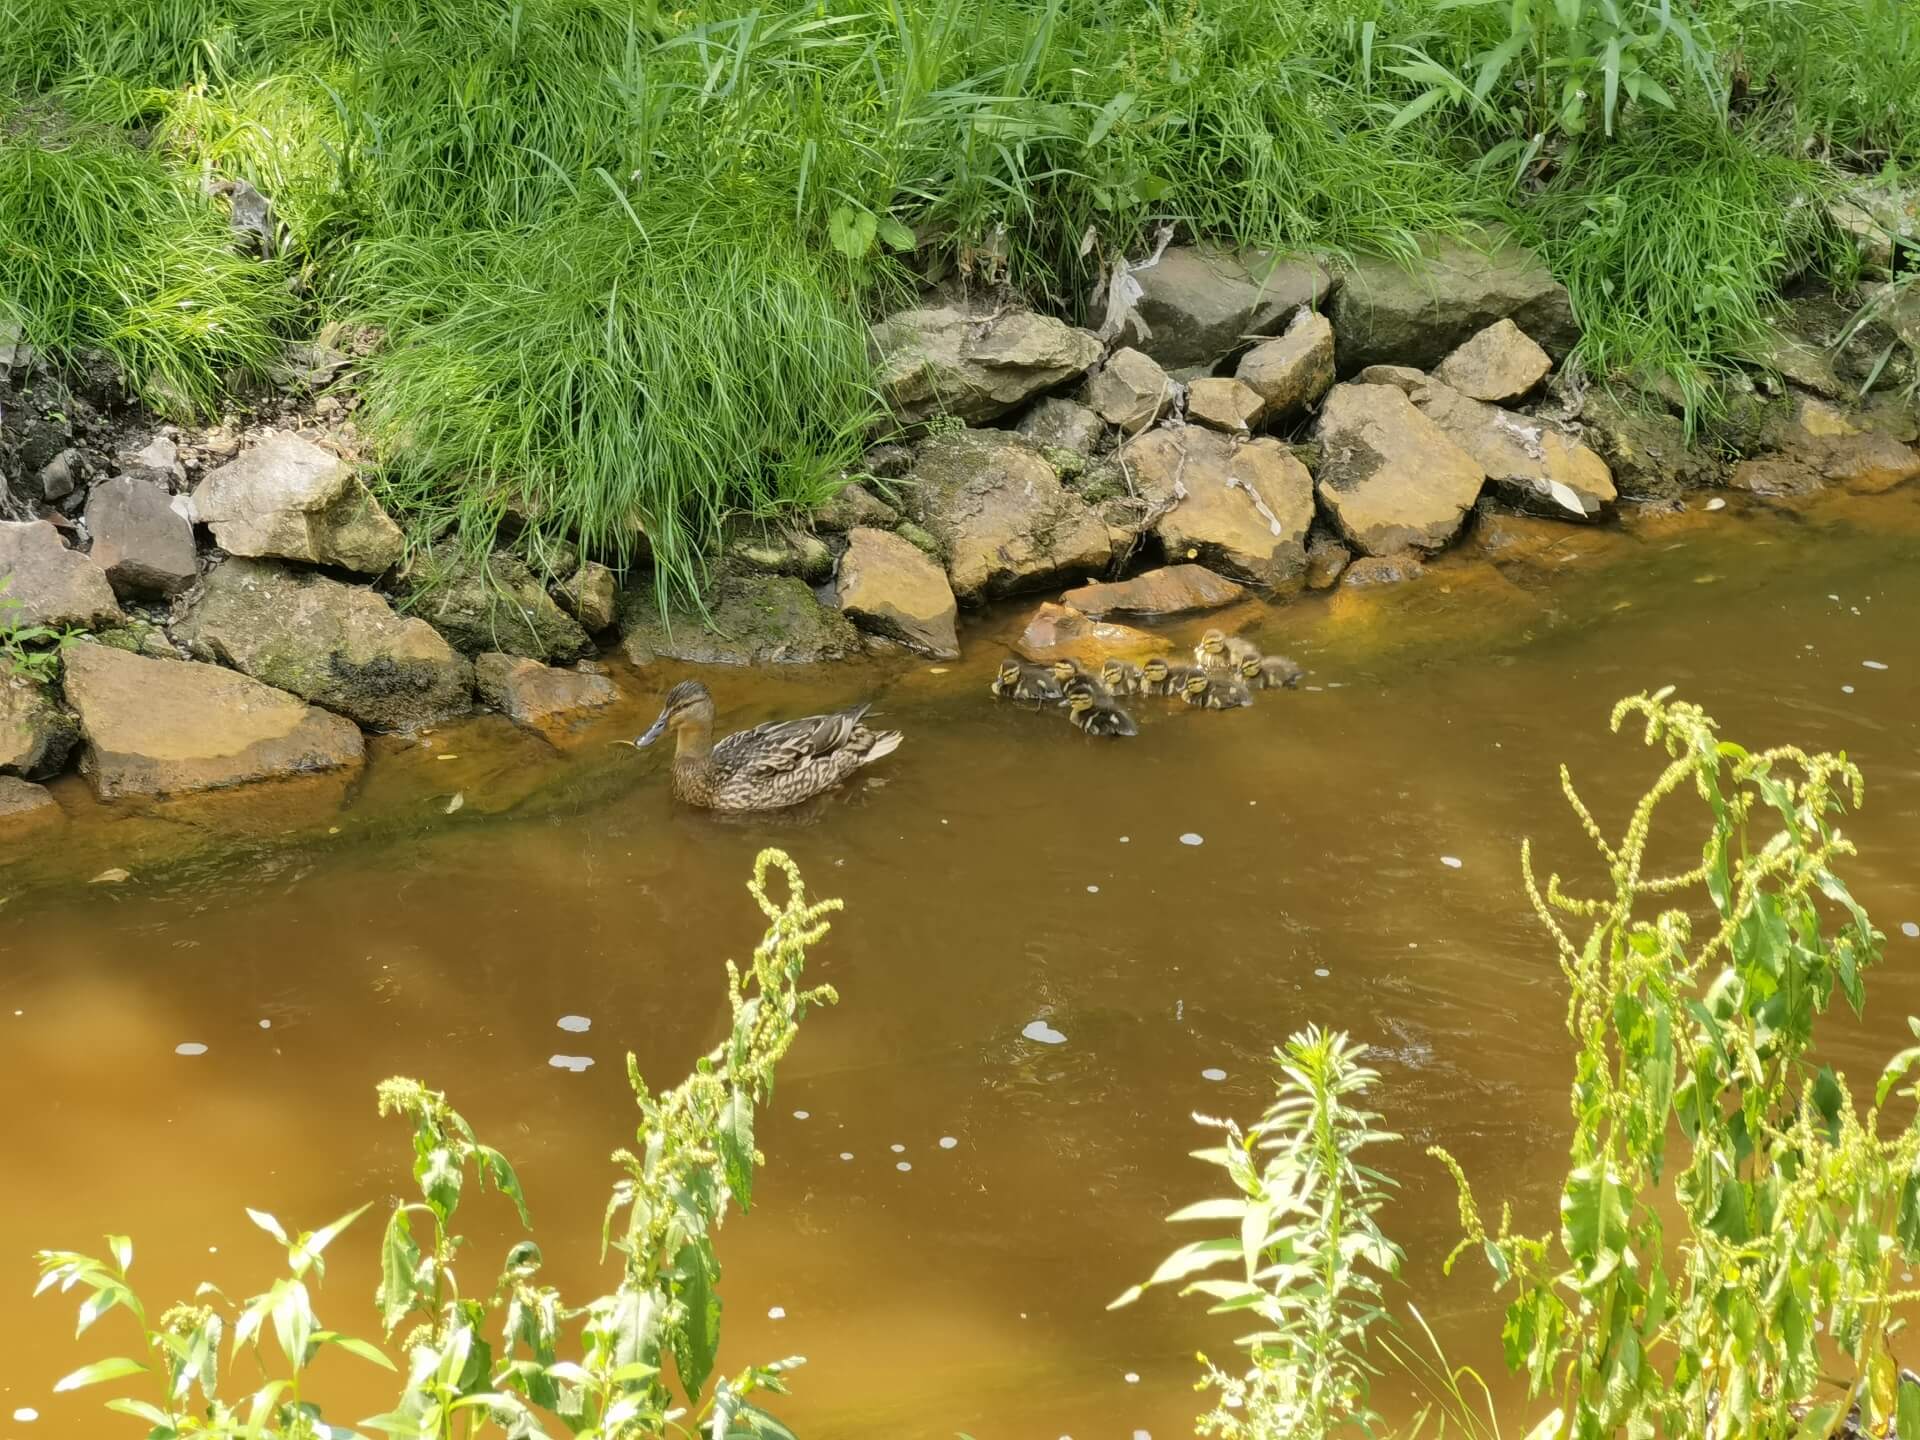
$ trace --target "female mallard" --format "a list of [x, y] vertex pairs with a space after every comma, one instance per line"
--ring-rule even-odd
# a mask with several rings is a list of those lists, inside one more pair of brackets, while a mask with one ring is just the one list
[[804, 801], [836, 785], [856, 769], [893, 752], [903, 740], [899, 731], [874, 731], [862, 723], [869, 706], [864, 704], [834, 713], [769, 723], [713, 741], [714, 705], [706, 686], [697, 681], [682, 681], [669, 691], [658, 719], [634, 744], [639, 749], [650, 745], [670, 728], [677, 738], [671, 785], [675, 796], [688, 804], [717, 810], [748, 811], [780, 808]]
[[1082, 678], [1069, 683], [1065, 690], [1069, 721], [1088, 736], [1106, 738], [1122, 738], [1138, 736], [1137, 726], [1131, 716], [1100, 694], [1089, 680]]

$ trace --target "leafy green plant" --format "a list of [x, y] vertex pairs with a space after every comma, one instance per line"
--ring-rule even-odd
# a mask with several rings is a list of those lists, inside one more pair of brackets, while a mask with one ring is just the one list
[[[1836, 818], [1863, 797], [1860, 772], [1845, 756], [1782, 747], [1753, 751], [1719, 738], [1710, 716], [1664, 691], [1620, 702], [1612, 728], [1636, 719], [1669, 759], [1618, 839], [1609, 839], [1562, 769], [1563, 792], [1605, 869], [1597, 894], [1570, 894], [1555, 873], [1541, 887], [1523, 848], [1528, 895], [1553, 939], [1572, 991], [1566, 1025], [1578, 1050], [1571, 1096], [1574, 1125], [1557, 1229], [1536, 1237], [1514, 1232], [1509, 1212], [1489, 1234], [1458, 1164], [1436, 1149], [1459, 1183], [1466, 1248], [1480, 1248], [1509, 1299], [1504, 1334], [1508, 1362], [1563, 1407], [1562, 1436], [1827, 1437], [1856, 1422], [1864, 1434], [1920, 1433], [1920, 1386], [1900, 1379], [1890, 1341], [1918, 1293], [1897, 1288], [1896, 1274], [1920, 1258], [1920, 1124], [1884, 1133], [1877, 1107], [1861, 1114], [1842, 1076], [1813, 1057], [1814, 1025], [1838, 994], [1857, 1012], [1883, 940], [1833, 867], [1855, 851]], [[1708, 831], [1697, 865], [1673, 873], [1654, 870], [1655, 820], [1667, 801], [1689, 790], [1704, 804]], [[1881, 1083], [1878, 1102], [1920, 1056], [1920, 1048], [1896, 1058]]]
[[[1345, 1431], [1365, 1432], [1376, 1418], [1367, 1407], [1372, 1366], [1365, 1356], [1368, 1332], [1384, 1318], [1380, 1278], [1397, 1274], [1403, 1254], [1380, 1229], [1376, 1216], [1394, 1182], [1360, 1157], [1367, 1148], [1397, 1140], [1360, 1101], [1379, 1077], [1363, 1063], [1367, 1047], [1315, 1026], [1293, 1036], [1276, 1054], [1277, 1097], [1259, 1121], [1243, 1132], [1232, 1120], [1195, 1119], [1224, 1133], [1224, 1144], [1194, 1154], [1225, 1172], [1235, 1194], [1194, 1203], [1169, 1217], [1171, 1223], [1228, 1222], [1229, 1232], [1182, 1245], [1145, 1282], [1122, 1295], [1114, 1307], [1134, 1302], [1147, 1286], [1185, 1281], [1182, 1292], [1212, 1299], [1211, 1313], [1243, 1314], [1256, 1328], [1239, 1339], [1249, 1368], [1231, 1373], [1204, 1359], [1204, 1386], [1219, 1391], [1219, 1404], [1200, 1421], [1200, 1433], [1242, 1440], [1313, 1440]], [[1224, 1268], [1238, 1271], [1223, 1278], [1210, 1273]]]
[[[128, 1277], [134, 1250], [126, 1237], [108, 1236], [108, 1261], [69, 1251], [40, 1251], [40, 1291], [81, 1289], [80, 1334], [113, 1309], [127, 1309], [139, 1329], [143, 1351], [92, 1362], [57, 1383], [62, 1392], [151, 1373], [157, 1384], [154, 1401], [117, 1396], [107, 1408], [146, 1421], [150, 1440], [192, 1435], [231, 1440], [319, 1440], [332, 1433], [303, 1381], [316, 1355], [333, 1346], [405, 1375], [395, 1407], [359, 1425], [403, 1440], [450, 1440], [496, 1430], [511, 1440], [545, 1438], [551, 1417], [578, 1440], [627, 1440], [697, 1433], [720, 1440], [792, 1440], [790, 1432], [758, 1403], [762, 1395], [784, 1393], [794, 1357], [713, 1380], [722, 1317], [713, 1237], [734, 1201], [747, 1210], [756, 1165], [753, 1121], [809, 1008], [836, 1000], [832, 988], [801, 986], [807, 951], [824, 937], [839, 900], [810, 902], [794, 862], [776, 849], [760, 853], [749, 889], [770, 924], [746, 973], [727, 962], [731, 1033], [680, 1084], [655, 1095], [628, 1056], [628, 1073], [641, 1114], [634, 1147], [614, 1155], [625, 1174], [613, 1188], [601, 1244], [621, 1256], [621, 1278], [612, 1291], [575, 1308], [538, 1279], [542, 1254], [530, 1239], [512, 1246], [491, 1296], [463, 1292], [454, 1268], [464, 1240], [450, 1229], [464, 1193], [491, 1185], [531, 1225], [519, 1178], [505, 1155], [484, 1143], [441, 1093], [400, 1077], [379, 1086], [379, 1110], [410, 1122], [417, 1200], [396, 1207], [386, 1226], [376, 1300], [387, 1336], [411, 1320], [399, 1366], [378, 1346], [320, 1326], [308, 1280], [321, 1278], [326, 1247], [368, 1207], [291, 1240], [274, 1216], [249, 1210], [250, 1219], [286, 1248], [288, 1273], [256, 1297], [234, 1303], [209, 1285], [153, 1322]], [[232, 1390], [221, 1373], [223, 1346], [230, 1366], [244, 1350], [259, 1360], [262, 1379]], [[264, 1339], [270, 1327], [285, 1374], [272, 1376]], [[768, 893], [774, 870], [787, 882], [784, 901]]]
[[69, 630], [58, 630], [42, 625], [22, 625], [17, 623], [10, 613], [24, 608], [23, 602], [10, 593], [14, 576], [0, 574], [0, 667], [9, 673], [43, 681], [57, 677], [60, 665], [60, 651], [76, 632]]

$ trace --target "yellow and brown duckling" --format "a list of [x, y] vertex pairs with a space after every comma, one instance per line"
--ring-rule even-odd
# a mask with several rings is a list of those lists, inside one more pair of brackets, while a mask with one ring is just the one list
[[1141, 668], [1141, 694], [1173, 697], [1180, 694], [1187, 679], [1197, 672], [1191, 667], [1159, 656], [1145, 661]]
[[1259, 651], [1251, 643], [1237, 636], [1231, 637], [1218, 628], [1205, 631], [1194, 651], [1196, 664], [1205, 671], [1230, 674], [1236, 672], [1246, 659], [1260, 659]]
[[1082, 677], [1069, 682], [1065, 689], [1069, 720], [1086, 735], [1103, 738], [1126, 738], [1138, 735], [1137, 725], [1131, 716], [1117, 706], [1088, 678]]
[[1103, 663], [1100, 679], [1113, 696], [1122, 696], [1142, 693], [1143, 677], [1140, 667], [1117, 657], [1110, 657]]
[[899, 732], [870, 729], [863, 721], [869, 706], [864, 704], [828, 714], [769, 723], [713, 741], [715, 710], [711, 695], [699, 681], [683, 681], [669, 690], [659, 716], [649, 729], [632, 743], [645, 749], [670, 729], [677, 740], [671, 781], [673, 794], [685, 803], [716, 810], [749, 811], [779, 808], [804, 801], [841, 782], [857, 769], [892, 753], [903, 740]]
[[1113, 697], [1101, 679], [1090, 672], [1075, 659], [1062, 657], [1053, 661], [1050, 666], [1051, 674], [1061, 690], [1063, 704], [1069, 697], [1069, 687], [1078, 682], [1084, 682], [1092, 687], [1096, 699], [1103, 702], [1110, 701]]
[[990, 688], [995, 697], [1043, 704], [1059, 702], [1062, 698], [1060, 685], [1049, 668], [1035, 665], [1026, 665], [1010, 657], [1001, 662], [995, 679]]
[[1242, 660], [1237, 667], [1240, 679], [1251, 690], [1296, 688], [1305, 672], [1287, 656], [1263, 656], [1255, 655]]
[[1182, 700], [1193, 707], [1214, 710], [1223, 710], [1251, 705], [1253, 700], [1244, 685], [1231, 676], [1212, 676], [1195, 670], [1187, 675], [1179, 693]]

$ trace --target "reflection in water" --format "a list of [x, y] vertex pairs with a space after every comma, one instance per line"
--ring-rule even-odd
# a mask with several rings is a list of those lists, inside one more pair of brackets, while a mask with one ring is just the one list
[[[987, 698], [1001, 616], [967, 635], [967, 663], [708, 677], [742, 725], [872, 697], [907, 740], [885, 775], [792, 813], [717, 818], [672, 806], [658, 757], [601, 743], [645, 725], [672, 675], [629, 677], [627, 700], [566, 755], [491, 718], [378, 747], [362, 779], [103, 812], [63, 781], [64, 838], [2, 855], [0, 1075], [14, 1098], [0, 1122], [9, 1193], [0, 1289], [0, 1411], [35, 1409], [46, 1437], [110, 1434], [93, 1394], [52, 1396], [51, 1380], [113, 1346], [111, 1316], [76, 1346], [54, 1301], [29, 1302], [32, 1250], [132, 1231], [148, 1303], [163, 1306], [204, 1280], [250, 1294], [278, 1261], [242, 1205], [309, 1227], [405, 1188], [406, 1138], [374, 1117], [373, 1085], [400, 1072], [442, 1089], [521, 1169], [552, 1281], [577, 1300], [606, 1286], [596, 1252], [611, 1151], [633, 1128], [624, 1054], [656, 1083], [673, 1080], [726, 1029], [722, 958], [746, 954], [760, 928], [742, 885], [762, 845], [789, 848], [816, 892], [848, 901], [812, 972], [843, 998], [808, 1021], [757, 1140], [770, 1159], [752, 1212], [723, 1231], [728, 1366], [798, 1352], [811, 1358], [782, 1414], [804, 1435], [1036, 1437], [1190, 1433], [1194, 1353], [1235, 1333], [1165, 1296], [1110, 1314], [1103, 1307], [1172, 1247], [1162, 1216], [1206, 1192], [1192, 1112], [1253, 1118], [1266, 1106], [1272, 1047], [1312, 1021], [1375, 1044], [1403, 1189], [1386, 1222], [1410, 1254], [1406, 1288], [1459, 1361], [1499, 1374], [1498, 1312], [1481, 1275], [1438, 1273], [1457, 1235], [1452, 1188], [1423, 1148], [1443, 1142], [1526, 1229], [1548, 1228], [1566, 1118], [1565, 989], [1518, 885], [1518, 841], [1534, 835], [1543, 869], [1578, 867], [1585, 843], [1557, 794], [1562, 760], [1612, 827], [1655, 769], [1636, 737], [1607, 736], [1603, 718], [1619, 694], [1673, 683], [1741, 738], [1848, 750], [1869, 776], [1853, 887], [1892, 937], [1864, 1025], [1836, 1019], [1829, 1054], [1857, 1080], [1874, 1074], [1920, 1004], [1920, 659], [1920, 493], [1785, 517], [1721, 512], [1503, 550], [1499, 564], [1443, 561], [1412, 585], [1238, 611], [1229, 621], [1308, 666], [1308, 684], [1229, 715], [1140, 706], [1141, 737], [1107, 747]], [[337, 1244], [318, 1303], [325, 1325], [368, 1331], [378, 1226], [370, 1216]], [[518, 1228], [491, 1196], [465, 1208], [468, 1286], [483, 1290]], [[321, 1378], [345, 1422], [386, 1407], [368, 1367], [330, 1361]], [[130, 872], [117, 886], [74, 884], [111, 866]]]

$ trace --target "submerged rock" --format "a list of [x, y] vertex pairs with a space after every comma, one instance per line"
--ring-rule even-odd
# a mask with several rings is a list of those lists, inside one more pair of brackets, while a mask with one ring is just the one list
[[1339, 583], [1345, 587], [1354, 588], [1403, 583], [1420, 578], [1425, 574], [1425, 567], [1417, 552], [1402, 550], [1391, 554], [1362, 556], [1344, 568]]
[[1004, 432], [967, 431], [930, 437], [917, 458], [909, 500], [945, 554], [950, 584], [963, 603], [1045, 586], [1104, 568], [1111, 554], [1106, 527], [1084, 502], [1063, 487], [1057, 473], [1031, 442]]
[[862, 527], [848, 532], [849, 547], [840, 560], [834, 590], [841, 610], [864, 629], [896, 639], [916, 650], [942, 659], [959, 656], [956, 628], [957, 605], [946, 575], [939, 565], [906, 540], [885, 531]]
[[1073, 659], [1088, 667], [1096, 667], [1109, 656], [1146, 657], [1167, 649], [1161, 637], [1133, 628], [1095, 619], [1080, 610], [1047, 601], [1032, 614], [1013, 648], [1029, 661], [1043, 663], [1058, 659]]
[[63, 817], [63, 813], [51, 793], [41, 786], [9, 775], [0, 775], [0, 833], [9, 833]]
[[1474, 400], [1434, 381], [1415, 397], [1421, 411], [1478, 464], [1502, 499], [1518, 508], [1565, 519], [1593, 522], [1607, 513], [1618, 499], [1611, 475], [1601, 458], [1585, 445], [1541, 421]]
[[78, 643], [65, 651], [65, 690], [78, 715], [86, 745], [80, 766], [99, 799], [174, 794], [225, 788], [274, 777], [355, 767], [364, 761], [364, 741], [354, 723], [228, 669], [192, 661], [149, 659], [100, 645]]
[[1504, 405], [1520, 400], [1535, 389], [1551, 371], [1552, 361], [1545, 351], [1509, 319], [1503, 319], [1473, 335], [1437, 365], [1433, 378], [1473, 400]]
[[861, 651], [860, 639], [849, 621], [839, 612], [822, 605], [804, 582], [792, 577], [757, 574], [732, 574], [723, 576], [707, 599], [707, 617], [677, 608], [662, 618], [654, 593], [647, 589], [628, 590], [623, 597], [619, 622], [623, 654], [635, 665], [647, 665], [662, 657], [703, 664], [813, 663], [846, 658]]
[[1335, 334], [1326, 316], [1310, 311], [1301, 311], [1279, 338], [1257, 345], [1242, 358], [1235, 373], [1238, 379], [1260, 396], [1263, 406], [1261, 421], [1285, 425], [1299, 418], [1332, 387], [1335, 376]]
[[79, 736], [78, 723], [54, 701], [46, 686], [25, 676], [9, 675], [0, 664], [0, 774], [36, 779], [59, 774]]
[[1334, 536], [1323, 531], [1315, 531], [1309, 537], [1306, 582], [1309, 590], [1319, 591], [1329, 589], [1336, 584], [1352, 562], [1352, 552]]
[[1170, 561], [1194, 560], [1232, 578], [1265, 587], [1281, 586], [1302, 576], [1305, 566], [1305, 540], [1313, 514], [1313, 479], [1286, 447], [1267, 437], [1243, 443], [1198, 426], [1156, 430], [1130, 443], [1121, 454], [1142, 490], [1164, 509], [1154, 526]]
[[1219, 608], [1245, 598], [1246, 588], [1198, 564], [1180, 563], [1146, 571], [1127, 580], [1084, 585], [1061, 596], [1061, 603], [1096, 618], [1114, 614], [1165, 616]]
[[1225, 377], [1203, 377], [1190, 382], [1187, 393], [1187, 416], [1190, 421], [1230, 433], [1246, 433], [1260, 421], [1267, 407], [1261, 395], [1239, 380]]
[[121, 475], [93, 488], [87, 498], [86, 523], [93, 540], [91, 559], [104, 569], [117, 595], [129, 598], [156, 598], [176, 594], [191, 584], [199, 572], [192, 525], [174, 509], [169, 494], [151, 481]]
[[945, 413], [973, 423], [990, 420], [1014, 410], [1034, 396], [1080, 376], [1099, 358], [1103, 348], [1095, 335], [1023, 309], [998, 314], [957, 304], [900, 311], [871, 327], [872, 341], [880, 358], [879, 387], [888, 406], [903, 423], [916, 424]]
[[291, 559], [372, 574], [382, 573], [400, 560], [405, 547], [402, 533], [363, 485], [349, 462], [301, 437], [287, 432], [272, 432], [235, 459], [211, 472], [193, 493], [193, 519], [210, 527], [220, 547], [237, 556]]
[[424, 578], [416, 613], [449, 640], [455, 648], [468, 655], [497, 651], [543, 660], [570, 660], [589, 654], [593, 644], [583, 627], [556, 604], [545, 587], [518, 557], [501, 550], [478, 562], [462, 557], [448, 571]]
[[615, 703], [619, 693], [611, 680], [602, 675], [548, 666], [524, 657], [491, 652], [480, 655], [474, 663], [475, 682], [481, 699], [519, 725], [532, 730], [550, 740], [559, 740], [597, 712]]
[[173, 631], [199, 660], [220, 663], [374, 729], [407, 730], [470, 709], [473, 668], [426, 622], [396, 614], [378, 593], [310, 572], [295, 572], [275, 562], [232, 559], [210, 571], [201, 594]]
[[1171, 405], [1176, 387], [1159, 364], [1137, 349], [1128, 348], [1117, 351], [1091, 373], [1085, 388], [1085, 403], [1103, 419], [1126, 435], [1135, 435], [1157, 421]]
[[1098, 448], [1105, 436], [1106, 426], [1100, 415], [1086, 405], [1060, 397], [1046, 397], [1035, 403], [1017, 424], [1016, 431], [1039, 444], [1088, 455]]
[[1316, 475], [1319, 498], [1345, 538], [1364, 554], [1383, 556], [1411, 547], [1436, 551], [1455, 537], [1479, 495], [1486, 474], [1477, 460], [1455, 443], [1400, 390], [1391, 386], [1343, 384], [1330, 391], [1317, 430], [1322, 459]]
[[0, 577], [11, 581], [1, 593], [14, 604], [0, 608], [0, 618], [10, 630], [44, 626], [55, 630], [69, 627], [90, 628], [114, 623], [124, 618], [105, 571], [86, 556], [66, 548], [56, 527], [47, 521], [0, 522]]
[[1476, 234], [1430, 238], [1411, 267], [1387, 257], [1367, 257], [1356, 261], [1333, 301], [1332, 318], [1338, 340], [1339, 371], [1347, 375], [1376, 363], [1429, 368], [1479, 330], [1508, 318], [1553, 356], [1565, 356], [1580, 338], [1568, 294], [1538, 257], [1496, 225]]
[[1308, 258], [1253, 251], [1236, 252], [1201, 246], [1172, 246], [1150, 267], [1132, 271], [1130, 278], [1141, 288], [1132, 319], [1117, 334], [1167, 368], [1206, 366], [1246, 346], [1251, 338], [1273, 333], [1295, 310], [1324, 303], [1335, 283], [1323, 266]]

